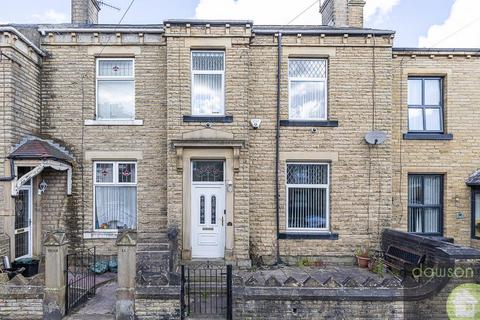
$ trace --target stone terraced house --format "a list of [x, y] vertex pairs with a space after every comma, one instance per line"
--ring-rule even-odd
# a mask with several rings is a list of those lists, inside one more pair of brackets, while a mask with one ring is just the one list
[[[354, 247], [361, 245], [378, 248], [385, 228], [450, 240], [467, 247], [480, 247], [480, 145], [480, 92], [476, 87], [480, 80], [480, 55], [478, 50], [394, 48], [394, 31], [363, 28], [363, 0], [325, 0], [320, 7], [319, 26], [256, 25], [250, 21], [169, 20], [157, 25], [98, 25], [99, 5], [96, 0], [72, 0], [72, 23], [52, 25], [0, 25], [0, 102], [2, 108], [0, 138], [0, 253], [13, 259], [45, 256], [44, 238], [53, 231], [65, 231], [71, 249], [95, 246], [99, 255], [117, 254], [116, 239], [123, 230], [136, 229], [134, 263], [137, 285], [168, 283], [180, 264], [208, 260], [230, 264], [240, 269], [256, 264], [270, 265], [281, 262], [293, 265], [306, 258], [344, 266], [354, 265]], [[146, 310], [154, 304], [136, 292], [137, 302]]]

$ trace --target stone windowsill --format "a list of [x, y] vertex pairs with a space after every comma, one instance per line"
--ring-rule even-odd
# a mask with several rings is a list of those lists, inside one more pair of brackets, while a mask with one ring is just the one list
[[142, 126], [143, 124], [143, 120], [136, 119], [134, 120], [85, 120], [84, 123], [85, 126]]
[[338, 121], [336, 120], [315, 121], [307, 120], [280, 120], [280, 126], [291, 127], [338, 127]]
[[233, 121], [233, 116], [200, 116], [184, 115], [183, 118], [183, 122], [203, 122], [222, 123], [232, 123]]
[[84, 232], [84, 235], [83, 235], [85, 239], [117, 239], [118, 234], [118, 230], [106, 231], [94, 230], [96, 231], [92, 231]]
[[317, 232], [319, 233], [305, 232], [302, 233], [298, 232], [285, 232], [279, 234], [279, 239], [292, 240], [298, 239], [311, 240], [338, 240], [339, 236], [338, 233], [326, 232]]
[[445, 141], [452, 140], [453, 138], [453, 134], [443, 133], [417, 133], [411, 132], [413, 133], [407, 133], [403, 134], [403, 139], [406, 140], [441, 140]]

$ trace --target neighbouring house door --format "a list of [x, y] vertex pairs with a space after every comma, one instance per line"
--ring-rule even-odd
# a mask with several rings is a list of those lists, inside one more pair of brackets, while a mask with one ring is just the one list
[[32, 198], [32, 186], [30, 181], [28, 185], [24, 185], [20, 190], [18, 195], [15, 200], [15, 237], [14, 241], [15, 255], [15, 259], [28, 257], [32, 257], [32, 211], [33, 207]]
[[223, 258], [225, 249], [225, 226], [226, 222], [225, 205], [224, 161], [216, 160], [197, 160], [192, 162], [191, 215], [191, 222], [192, 258]]

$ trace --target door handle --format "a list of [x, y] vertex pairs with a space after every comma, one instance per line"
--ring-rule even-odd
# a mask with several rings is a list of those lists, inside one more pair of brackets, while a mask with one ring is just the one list
[[221, 219], [222, 223], [222, 226], [224, 226], [224, 219], [223, 215]]

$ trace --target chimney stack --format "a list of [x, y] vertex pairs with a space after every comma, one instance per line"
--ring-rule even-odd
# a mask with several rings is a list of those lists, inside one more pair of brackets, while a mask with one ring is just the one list
[[98, 24], [98, 14], [100, 10], [99, 4], [98, 4], [97, 0], [72, 0], [71, 5], [71, 12], [72, 24]]
[[365, 0], [324, 0], [320, 7], [320, 12], [322, 15], [322, 24], [331, 26], [336, 27], [350, 27], [363, 28], [363, 21], [364, 17], [363, 13], [365, 4]]

